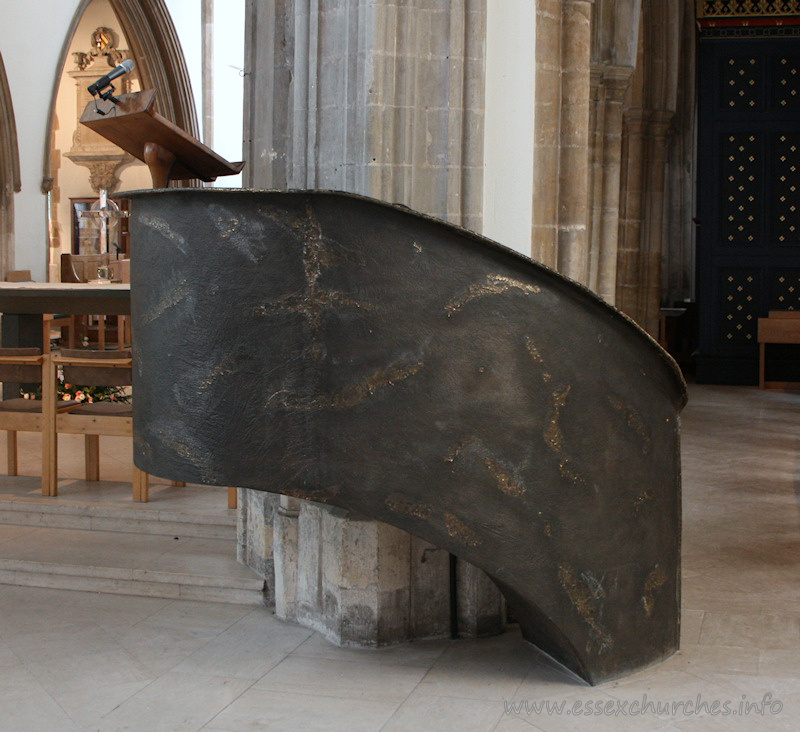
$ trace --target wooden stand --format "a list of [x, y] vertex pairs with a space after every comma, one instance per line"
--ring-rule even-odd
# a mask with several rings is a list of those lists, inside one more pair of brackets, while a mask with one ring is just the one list
[[[154, 111], [155, 90], [145, 90], [137, 93], [122, 95], [115, 102], [95, 100], [87, 105], [79, 121], [148, 165], [155, 190], [166, 188], [171, 180], [198, 179], [205, 182], [210, 182], [221, 176], [238, 174], [242, 169], [245, 162], [230, 163], [201, 142]], [[134, 467], [133, 492], [135, 501], [147, 502], [148, 498], [147, 474]], [[228, 487], [228, 508], [236, 508], [237, 501], [236, 489]]]
[[769, 311], [768, 318], [758, 318], [759, 365], [759, 389], [779, 389], [800, 388], [800, 384], [793, 382], [769, 382], [765, 381], [766, 344], [770, 343], [795, 344], [800, 344], [800, 311]]
[[101, 100], [91, 101], [86, 107], [79, 121], [149, 166], [154, 188], [166, 188], [170, 180], [184, 180], [196, 178], [206, 182], [214, 181], [217, 177], [237, 174], [244, 166], [243, 162], [230, 163], [195, 138], [154, 111], [155, 89], [120, 96], [117, 103]]

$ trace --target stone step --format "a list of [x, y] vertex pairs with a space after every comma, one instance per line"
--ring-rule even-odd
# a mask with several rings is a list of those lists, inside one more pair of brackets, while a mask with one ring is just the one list
[[256, 605], [263, 604], [263, 580], [236, 561], [235, 541], [181, 536], [170, 538], [165, 535], [4, 525], [0, 527], [0, 583], [5, 584], [156, 597]]
[[186, 508], [182, 508], [179, 501], [172, 501], [170, 507], [160, 508], [155, 501], [147, 504], [119, 501], [106, 503], [86, 500], [74, 500], [66, 497], [48, 498], [0, 494], [0, 524], [36, 526], [57, 528], [107, 531], [116, 531], [141, 534], [178, 535], [214, 539], [236, 539], [236, 511], [225, 509], [225, 495], [220, 492], [218, 509], [204, 511], [192, 510], [189, 501]]
[[257, 578], [250, 580], [215, 577], [185, 573], [156, 571], [143, 569], [128, 570], [120, 568], [95, 567], [20, 560], [0, 560], [0, 584], [84, 591], [163, 598], [250, 605], [264, 605], [263, 581]]

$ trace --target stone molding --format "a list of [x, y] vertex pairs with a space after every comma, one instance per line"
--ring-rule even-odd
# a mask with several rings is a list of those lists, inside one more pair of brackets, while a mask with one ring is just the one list
[[592, 65], [593, 95], [594, 108], [591, 125], [593, 142], [591, 187], [593, 204], [590, 223], [590, 268], [589, 287], [611, 304], [615, 304], [616, 296], [617, 263], [619, 234], [619, 215], [623, 105], [633, 72], [633, 66]]
[[2, 57], [0, 54], [0, 277], [4, 278], [7, 271], [13, 268], [14, 256], [14, 193], [21, 191], [21, 178], [17, 132], [11, 95]]

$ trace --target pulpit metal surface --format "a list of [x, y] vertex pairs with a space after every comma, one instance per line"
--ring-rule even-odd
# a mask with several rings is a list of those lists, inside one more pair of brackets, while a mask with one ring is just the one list
[[139, 469], [171, 479], [265, 490], [337, 506], [396, 526], [445, 549], [486, 571], [505, 595], [525, 637], [592, 684], [623, 675], [671, 655], [679, 647], [680, 489], [679, 414], [687, 395], [676, 364], [636, 325], [584, 288], [518, 254], [467, 231], [399, 207], [340, 193], [172, 189], [131, 193], [135, 461]]

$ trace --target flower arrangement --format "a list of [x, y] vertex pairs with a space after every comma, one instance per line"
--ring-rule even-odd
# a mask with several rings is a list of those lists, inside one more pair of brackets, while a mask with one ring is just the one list
[[[59, 367], [57, 376], [58, 380], [57, 385], [58, 399], [64, 401], [73, 401], [89, 403], [104, 401], [123, 403], [131, 403], [131, 395], [129, 390], [121, 386], [82, 386], [65, 383], [62, 369]], [[29, 392], [21, 389], [20, 393], [23, 399], [41, 399], [41, 385], [35, 391]]]

